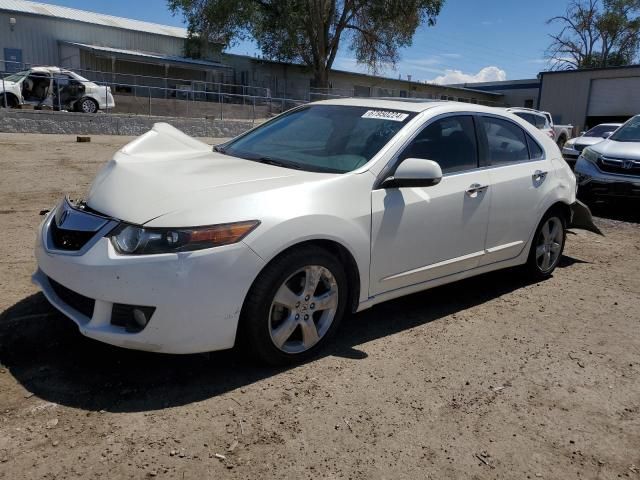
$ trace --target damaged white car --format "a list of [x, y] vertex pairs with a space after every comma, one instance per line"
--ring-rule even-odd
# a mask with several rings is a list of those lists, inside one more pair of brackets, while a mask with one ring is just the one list
[[303, 360], [318, 351], [332, 337], [345, 313], [360, 311], [384, 301], [493, 270], [521, 265], [536, 278], [548, 277], [559, 263], [568, 225], [596, 230], [587, 208], [576, 202], [576, 179], [551, 138], [505, 110], [453, 102], [411, 102], [368, 99], [348, 99], [320, 102], [293, 109], [223, 145], [212, 148], [163, 123], [123, 148], [99, 173], [83, 202], [62, 201], [45, 219], [38, 232], [36, 251], [38, 269], [33, 278], [53, 305], [72, 319], [84, 335], [113, 345], [156, 352], [187, 353], [228, 349], [241, 340], [262, 361], [276, 364]]
[[12, 74], [0, 80], [0, 106], [4, 107], [17, 108], [23, 105], [31, 105], [35, 108], [40, 109], [45, 107], [57, 110], [64, 110], [91, 113], [115, 107], [115, 103], [110, 87], [101, 86], [71, 71], [55, 67], [46, 67], [42, 66], [29, 69]]

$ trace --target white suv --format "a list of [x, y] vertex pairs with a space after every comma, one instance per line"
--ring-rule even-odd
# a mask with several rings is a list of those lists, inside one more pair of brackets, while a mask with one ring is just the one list
[[513, 107], [506, 110], [525, 120], [543, 132], [553, 140], [556, 139], [555, 131], [551, 122], [551, 117], [549, 113], [526, 108]]
[[560, 261], [568, 225], [595, 230], [587, 208], [575, 201], [575, 178], [552, 140], [521, 119], [503, 110], [461, 103], [388, 101], [362, 98], [324, 101], [295, 108], [215, 149], [163, 123], [152, 130], [123, 148], [99, 173], [84, 202], [62, 201], [45, 219], [38, 232], [36, 251], [38, 269], [33, 277], [51, 303], [75, 321], [83, 335], [123, 347], [169, 353], [202, 352], [230, 348], [241, 338], [262, 361], [273, 363], [297, 362], [315, 353], [333, 335], [346, 312], [362, 311], [380, 302], [497, 269], [522, 265], [536, 278], [548, 277]]

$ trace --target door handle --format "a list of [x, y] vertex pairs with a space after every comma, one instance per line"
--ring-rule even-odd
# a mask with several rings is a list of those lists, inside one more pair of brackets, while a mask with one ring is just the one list
[[537, 182], [539, 182], [543, 181], [546, 177], [548, 173], [548, 172], [543, 171], [539, 170], [536, 170], [532, 176], [532, 179]]
[[466, 191], [467, 196], [473, 196], [488, 189], [489, 185], [482, 185], [477, 183], [473, 183]]

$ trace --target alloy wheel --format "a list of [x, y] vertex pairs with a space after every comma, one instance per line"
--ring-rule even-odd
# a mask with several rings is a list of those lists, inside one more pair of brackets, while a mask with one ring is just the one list
[[549, 272], [555, 267], [559, 259], [562, 250], [563, 234], [564, 236], [562, 221], [557, 217], [550, 217], [543, 225], [538, 236], [535, 253], [536, 257], [536, 263], [539, 269], [543, 273]]
[[333, 274], [325, 266], [311, 265], [300, 269], [287, 278], [276, 292], [272, 302], [269, 314], [269, 325], [271, 340], [278, 349], [289, 354], [295, 354], [304, 352], [310, 349], [320, 341], [329, 330], [334, 320], [338, 306], [338, 284]]
[[95, 113], [96, 111], [96, 106], [95, 102], [89, 99], [84, 99], [81, 104], [81, 108], [84, 113]]

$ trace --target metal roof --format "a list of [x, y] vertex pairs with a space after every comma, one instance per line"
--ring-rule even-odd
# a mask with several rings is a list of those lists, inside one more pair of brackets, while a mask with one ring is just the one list
[[89, 51], [108, 54], [116, 56], [123, 56], [136, 57], [137, 59], [148, 60], [153, 63], [174, 63], [196, 65], [201, 67], [220, 68], [230, 68], [229, 66], [218, 62], [189, 58], [159, 53], [130, 50], [108, 47], [84, 44], [75, 42], [60, 42], [68, 45], [72, 45]]
[[148, 33], [181, 38], [187, 38], [187, 29], [119, 17], [49, 4], [24, 0], [0, 0], [0, 11], [3, 10], [36, 15], [50, 17], [59, 18], [93, 24], [129, 30], [141, 31]]

